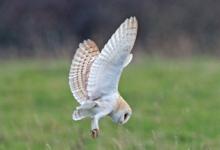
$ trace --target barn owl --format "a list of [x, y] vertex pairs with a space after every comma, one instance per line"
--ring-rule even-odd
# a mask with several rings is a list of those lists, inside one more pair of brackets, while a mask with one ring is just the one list
[[137, 21], [135, 17], [130, 17], [124, 21], [116, 31], [111, 37], [100, 52], [98, 48], [94, 42], [90, 39], [86, 40], [79, 44], [79, 48], [77, 49], [72, 61], [69, 74], [69, 83], [72, 94], [80, 105], [75, 110], [72, 115], [72, 120], [80, 120], [87, 117], [91, 118], [91, 134], [93, 138], [97, 137], [99, 133], [99, 120], [103, 117], [110, 116], [115, 123], [122, 124], [126, 123], [129, 119], [132, 113], [131, 109], [127, 102], [123, 99], [118, 90], [118, 86], [121, 74], [124, 68], [129, 64], [132, 59], [131, 49], [132, 49], [136, 38], [138, 25]]

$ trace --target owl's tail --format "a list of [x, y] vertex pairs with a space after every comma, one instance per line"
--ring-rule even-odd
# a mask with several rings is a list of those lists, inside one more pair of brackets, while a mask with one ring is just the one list
[[73, 113], [72, 115], [72, 119], [78, 121], [76, 120], [80, 120], [84, 118], [92, 116], [92, 112], [91, 109], [95, 107], [96, 107], [97, 104], [94, 102], [87, 102], [78, 107], [76, 109]]
[[79, 110], [75, 110], [72, 115], [72, 119], [76, 121], [79, 120], [81, 120], [82, 119], [90, 116], [90, 112], [89, 114], [88, 110], [80, 109]]

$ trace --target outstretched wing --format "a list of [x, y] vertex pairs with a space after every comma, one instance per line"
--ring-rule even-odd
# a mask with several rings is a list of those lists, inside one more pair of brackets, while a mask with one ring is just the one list
[[132, 54], [130, 54], [132, 48], [134, 44], [136, 37], [138, 25], [135, 17], [130, 17], [132, 18], [127, 19], [123, 22], [104, 47], [100, 54], [98, 56], [93, 63], [89, 74], [87, 89], [89, 98], [92, 99], [96, 99], [102, 96], [110, 94], [118, 91], [118, 85], [121, 73], [124, 67], [130, 62], [132, 58]]
[[79, 48], [77, 49], [73, 59], [72, 62], [69, 74], [69, 84], [74, 97], [75, 97], [76, 100], [81, 104], [85, 101], [89, 99], [86, 87], [87, 87], [88, 75], [90, 71], [90, 68], [92, 63], [98, 55], [100, 53], [98, 48], [94, 42], [90, 40], [87, 40], [82, 43], [79, 44]]

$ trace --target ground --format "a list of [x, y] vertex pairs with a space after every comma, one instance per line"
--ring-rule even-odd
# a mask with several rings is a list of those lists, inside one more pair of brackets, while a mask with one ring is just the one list
[[67, 150], [96, 149], [100, 150], [104, 149], [111, 150], [137, 149], [160, 150], [175, 150], [220, 149], [220, 78], [220, 61], [208, 58], [194, 58], [190, 59], [174, 60], [155, 58], [145, 58], [134, 60], [132, 64], [127, 67], [123, 73], [120, 84], [120, 90], [121, 94], [128, 102], [133, 110], [132, 118], [124, 125], [117, 125], [111, 121], [108, 117], [101, 120], [100, 126], [101, 130], [99, 138], [95, 140], [90, 137], [90, 120], [88, 119], [76, 122], [71, 119], [72, 112], [78, 104], [73, 98], [68, 85], [68, 73], [71, 60], [42, 60], [38, 59], [30, 60], [4, 60], [0, 64], [0, 150], [39, 150], [43, 149], [52, 150]]

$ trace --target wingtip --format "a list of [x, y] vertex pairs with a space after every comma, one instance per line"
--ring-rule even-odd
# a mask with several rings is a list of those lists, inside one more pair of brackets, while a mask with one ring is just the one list
[[90, 39], [85, 39], [87, 40], [83, 40], [80, 44], [79, 42], [79, 48], [84, 49], [92, 47], [97, 47], [94, 41]]
[[133, 25], [138, 26], [138, 22], [136, 16], [132, 16], [128, 18], [124, 21], [127, 22], [128, 22], [132, 24]]
[[83, 41], [79, 43], [79, 46], [84, 44], [88, 42], [95, 42], [90, 39], [85, 39], [87, 40], [83, 40]]
[[133, 20], [136, 22], [138, 22], [136, 16], [133, 16]]
[[128, 18], [130, 20], [137, 21], [137, 17], [136, 16], [132, 16]]
[[137, 25], [138, 23], [136, 16], [133, 16], [132, 20], [133, 18], [133, 23], [134, 21]]

